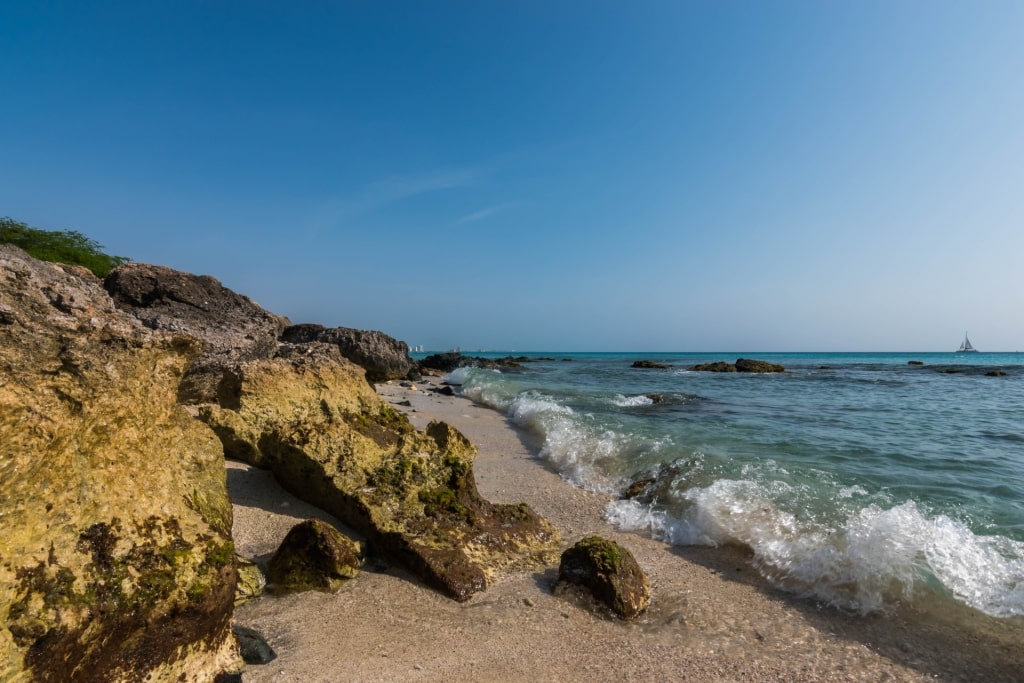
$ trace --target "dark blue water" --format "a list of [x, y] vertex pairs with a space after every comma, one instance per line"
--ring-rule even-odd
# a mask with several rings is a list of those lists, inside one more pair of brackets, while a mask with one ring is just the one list
[[[639, 498], [611, 502], [606, 513], [611, 523], [681, 544], [739, 544], [752, 549], [755, 566], [778, 586], [847, 609], [869, 612], [903, 601], [940, 598], [958, 600], [993, 616], [1024, 615], [1024, 354], [813, 354], [553, 354], [556, 360], [526, 364], [522, 370], [461, 369], [451, 377], [471, 399], [506, 413], [534, 438], [539, 453], [575, 485], [616, 494], [639, 477], [656, 479]], [[689, 372], [690, 365], [744, 356], [782, 364], [787, 372], [776, 374]], [[671, 365], [670, 369], [630, 368], [639, 357]]]

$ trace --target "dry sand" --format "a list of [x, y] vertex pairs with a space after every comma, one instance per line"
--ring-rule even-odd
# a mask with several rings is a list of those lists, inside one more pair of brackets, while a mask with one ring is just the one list
[[[572, 487], [536, 459], [530, 446], [499, 414], [462, 400], [392, 383], [378, 388], [390, 403], [411, 402], [402, 409], [420, 429], [432, 419], [448, 421], [468, 436], [480, 449], [474, 469], [481, 494], [495, 502], [527, 502], [560, 530], [567, 546], [586, 535], [601, 534], [630, 548], [653, 583], [652, 608], [632, 624], [601, 618], [550, 593], [558, 568], [506, 576], [462, 605], [440, 596], [395, 567], [368, 567], [334, 596], [315, 592], [280, 597], [266, 596], [236, 609], [236, 622], [259, 630], [279, 655], [271, 664], [246, 668], [244, 682], [453, 681], [1017, 681], [1024, 679], [1021, 620], [996, 620], [955, 608], [906, 608], [892, 615], [866, 617], [846, 615], [775, 590], [758, 578], [741, 549], [677, 548], [638, 535], [618, 533], [601, 520], [607, 498]], [[292, 525], [311, 516], [338, 522], [280, 489], [268, 473], [230, 462], [227, 481], [235, 506], [234, 534], [239, 553], [265, 562]]]

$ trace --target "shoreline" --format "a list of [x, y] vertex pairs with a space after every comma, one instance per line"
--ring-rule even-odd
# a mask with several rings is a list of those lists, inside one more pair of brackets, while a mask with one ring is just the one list
[[[439, 381], [426, 377], [410, 389], [394, 382], [377, 386], [380, 396], [406, 414], [419, 430], [435, 418], [451, 423], [479, 447], [474, 469], [480, 494], [496, 503], [526, 502], [561, 531], [564, 548], [590, 533], [613, 539], [630, 549], [652, 582], [652, 607], [636, 623], [605, 620], [550, 594], [558, 566], [542, 571], [511, 573], [462, 605], [446, 599], [394, 567], [371, 566], [333, 595], [317, 593], [265, 597], [238, 607], [235, 622], [261, 631], [280, 657], [267, 665], [246, 667], [243, 681], [398, 681], [411, 680], [542, 681], [598, 679], [724, 681], [917, 680], [1017, 680], [1024, 664], [1019, 620], [999, 620], [949, 606], [906, 608], [887, 616], [851, 616], [784, 593], [768, 585], [748, 564], [748, 554], [739, 548], [674, 547], [638, 534], [618, 532], [601, 517], [608, 498], [572, 486], [536, 457], [526, 435], [513, 428], [503, 415], [465, 399], [423, 391]], [[235, 538], [240, 555], [265, 560], [293, 524], [312, 516], [337, 521], [279, 489], [269, 474], [238, 463], [228, 463], [229, 488], [235, 509]]]

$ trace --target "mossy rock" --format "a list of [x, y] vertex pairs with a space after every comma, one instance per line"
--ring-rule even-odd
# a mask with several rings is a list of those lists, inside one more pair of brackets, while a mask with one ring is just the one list
[[646, 610], [650, 601], [650, 587], [648, 579], [629, 550], [613, 541], [594, 536], [583, 539], [562, 554], [555, 593], [561, 593], [576, 587], [585, 588], [596, 601], [609, 609], [617, 616], [626, 620], [635, 619]]
[[342, 358], [334, 346], [310, 344], [309, 349], [239, 366], [238, 405], [206, 405], [196, 412], [222, 439], [226, 452], [271, 470], [285, 489], [331, 514], [364, 538], [367, 551], [394, 561], [446, 595], [462, 602], [491, 583], [499, 571], [546, 566], [560, 543], [557, 531], [526, 506], [494, 505], [482, 498], [476, 488], [472, 467], [477, 448], [463, 435], [444, 422], [434, 422], [418, 432], [406, 418], [375, 394], [359, 368]]
[[257, 564], [236, 554], [235, 559], [235, 566], [237, 577], [235, 600], [236, 605], [251, 599], [262, 596], [266, 586], [266, 578], [263, 572]]
[[360, 562], [360, 546], [327, 523], [315, 518], [300, 523], [291, 529], [278, 549], [268, 563], [268, 578], [276, 592], [297, 592], [311, 590], [336, 592], [345, 580], [353, 578], [357, 575]]

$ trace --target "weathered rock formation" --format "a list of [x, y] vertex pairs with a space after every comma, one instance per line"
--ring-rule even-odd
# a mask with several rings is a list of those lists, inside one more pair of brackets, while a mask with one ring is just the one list
[[689, 369], [693, 371], [720, 372], [774, 373], [780, 373], [785, 371], [784, 366], [763, 361], [750, 359], [738, 358], [734, 364], [729, 364], [721, 361], [707, 364], [703, 364], [691, 366]]
[[204, 342], [208, 351], [189, 367], [179, 390], [179, 398], [221, 438], [227, 456], [272, 470], [280, 483], [300, 497], [336, 515], [370, 540], [370, 551], [388, 555], [446, 594], [461, 600], [484, 587], [495, 565], [540, 557], [555, 541], [554, 531], [526, 506], [494, 506], [477, 495], [470, 465], [475, 450], [447, 424], [433, 427], [433, 434], [418, 434], [407, 419], [379, 398], [367, 382], [405, 376], [412, 366], [407, 346], [382, 333], [304, 324], [281, 329], [280, 342], [274, 341], [283, 320], [209, 278], [141, 264], [129, 264], [115, 270], [105, 282], [117, 301], [151, 328], [186, 333]]
[[647, 609], [650, 601], [650, 587], [648, 579], [629, 550], [613, 541], [594, 536], [583, 539], [562, 554], [556, 591], [560, 593], [577, 586], [587, 589], [595, 600], [607, 607], [617, 616], [627, 620], [634, 619]]
[[113, 270], [104, 281], [104, 286], [118, 307], [132, 314], [147, 328], [195, 337], [205, 343], [204, 351], [189, 367], [179, 389], [179, 397], [185, 404], [213, 401], [231, 393], [235, 384], [235, 368], [239, 362], [272, 357], [277, 350], [277, 338], [290, 322], [286, 319], [266, 311], [248, 298], [225, 287], [213, 277], [186, 273], [162, 266], [129, 262]]
[[364, 368], [367, 380], [373, 383], [405, 378], [416, 365], [409, 356], [408, 345], [381, 332], [360, 330], [342, 327], [328, 328], [313, 324], [302, 324], [289, 327], [282, 332], [281, 342], [301, 344], [317, 342], [331, 344], [338, 348], [342, 356]]
[[293, 527], [268, 563], [268, 575], [272, 588], [277, 592], [296, 592], [310, 590], [333, 592], [340, 588], [344, 580], [354, 578], [359, 572], [361, 550], [359, 544], [340, 533], [336, 528], [319, 519], [309, 519]]
[[[407, 348], [382, 334], [316, 329], [313, 341], [278, 342], [286, 322], [209, 278], [142, 264], [123, 265], [102, 282], [83, 269], [40, 262], [11, 246], [0, 246], [0, 540], [0, 681], [208, 681], [241, 665], [229, 625], [237, 582], [223, 454], [272, 469], [280, 482], [300, 497], [338, 516], [365, 537], [369, 551], [391, 558], [449, 596], [461, 600], [484, 587], [503, 568], [548, 562], [558, 543], [557, 532], [525, 505], [494, 505], [479, 497], [471, 470], [475, 448], [451, 426], [436, 422], [421, 433], [374, 392], [366, 373], [407, 373]], [[350, 337], [395, 350], [394, 361], [366, 360], [368, 371], [342, 356]], [[236, 597], [243, 599], [260, 591], [258, 571]]]
[[479, 496], [471, 469], [476, 449], [458, 432], [444, 423], [433, 423], [423, 432], [417, 432], [406, 418], [379, 397], [364, 379], [362, 369], [340, 356], [337, 346], [317, 342], [301, 344], [282, 344], [276, 359], [245, 362], [239, 368], [238, 396], [231, 403], [202, 405], [197, 413], [221, 437], [227, 456], [272, 470], [280, 483], [298, 496], [333, 514], [367, 538], [368, 551], [390, 557], [448, 596], [462, 601], [483, 588], [501, 566], [537, 564], [555, 547], [558, 539], [555, 530], [525, 505], [493, 505]]
[[177, 387], [188, 364], [203, 351], [195, 339], [151, 330], [116, 308], [98, 279], [80, 269], [36, 261], [11, 245], [0, 245], [0, 570], [0, 681], [210, 681], [220, 672], [240, 666], [230, 625], [235, 586], [230, 503], [227, 496], [221, 446], [214, 434], [177, 404]]

